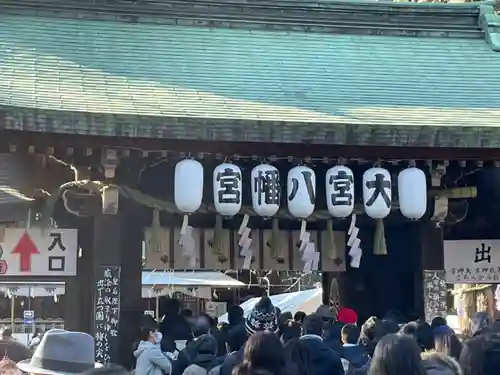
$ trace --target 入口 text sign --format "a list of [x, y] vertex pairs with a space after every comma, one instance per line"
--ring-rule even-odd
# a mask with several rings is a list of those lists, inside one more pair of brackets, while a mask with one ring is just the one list
[[72, 276], [76, 275], [77, 255], [77, 229], [52, 229], [48, 228], [43, 231], [39, 228], [20, 229], [16, 228], [6, 228], [4, 239], [1, 244], [0, 259], [6, 263], [6, 270], [5, 275], [30, 276]]
[[461, 240], [459, 241], [444, 241], [444, 261], [446, 273], [446, 281], [449, 283], [496, 283], [500, 282], [500, 240]]

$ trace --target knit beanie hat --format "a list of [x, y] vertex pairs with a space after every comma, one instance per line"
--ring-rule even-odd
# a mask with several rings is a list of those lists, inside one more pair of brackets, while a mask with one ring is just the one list
[[353, 310], [345, 307], [341, 307], [343, 308], [340, 308], [338, 313], [337, 320], [345, 324], [356, 324], [358, 317], [357, 313]]
[[278, 322], [278, 316], [277, 311], [269, 297], [262, 297], [255, 305], [250, 313], [247, 317], [245, 321], [245, 329], [248, 334], [251, 335], [257, 331], [262, 331], [266, 330], [274, 333], [277, 332], [279, 327]]

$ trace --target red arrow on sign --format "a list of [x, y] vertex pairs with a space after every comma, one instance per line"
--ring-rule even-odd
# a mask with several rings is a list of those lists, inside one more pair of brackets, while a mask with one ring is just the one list
[[32, 255], [41, 253], [40, 252], [37, 247], [27, 232], [25, 232], [22, 236], [12, 252], [11, 253], [20, 255], [20, 272], [31, 272], [31, 259]]

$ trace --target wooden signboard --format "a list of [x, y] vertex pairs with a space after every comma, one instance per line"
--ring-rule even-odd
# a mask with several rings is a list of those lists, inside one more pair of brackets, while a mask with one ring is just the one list
[[424, 270], [423, 274], [424, 294], [424, 301], [425, 317], [427, 322], [430, 323], [432, 319], [439, 316], [442, 317], [446, 317], [447, 313], [447, 288], [445, 272], [444, 270]]
[[95, 361], [103, 364], [110, 363], [118, 363], [119, 350], [119, 339], [118, 334], [119, 330], [120, 308], [120, 267], [116, 266], [102, 266], [97, 268], [96, 279], [96, 292], [94, 310], [94, 327], [95, 349]]

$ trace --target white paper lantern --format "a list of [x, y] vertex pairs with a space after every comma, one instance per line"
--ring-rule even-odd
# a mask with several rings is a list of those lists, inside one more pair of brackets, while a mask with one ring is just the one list
[[404, 216], [410, 219], [419, 219], [424, 216], [427, 208], [427, 183], [425, 173], [421, 170], [419, 168], [411, 167], [400, 172], [398, 176], [398, 194], [400, 210]]
[[278, 169], [273, 166], [265, 164], [261, 164], [253, 168], [251, 172], [251, 178], [252, 200], [253, 209], [257, 215], [267, 217], [273, 216], [278, 213], [281, 195], [280, 178]]
[[241, 169], [236, 165], [228, 163], [219, 164], [214, 170], [213, 175], [213, 182], [214, 204], [216, 211], [223, 216], [234, 216], [240, 211], [242, 203], [242, 176]]
[[311, 168], [304, 166], [296, 166], [289, 171], [287, 177], [287, 195], [288, 209], [291, 215], [295, 217], [295, 218], [304, 219], [308, 217], [314, 212], [316, 191], [316, 177], [314, 172]]
[[175, 167], [174, 178], [174, 201], [177, 208], [184, 213], [192, 213], [198, 210], [202, 202], [203, 192], [204, 174], [202, 164], [195, 160], [190, 159], [186, 159], [177, 163]]
[[382, 219], [389, 215], [391, 208], [392, 182], [390, 173], [386, 169], [380, 168], [370, 168], [363, 175], [363, 193], [364, 209], [367, 215], [375, 219]]
[[345, 166], [338, 165], [331, 168], [326, 172], [326, 198], [328, 211], [333, 217], [344, 218], [352, 214], [354, 207], [354, 175], [351, 169]]

